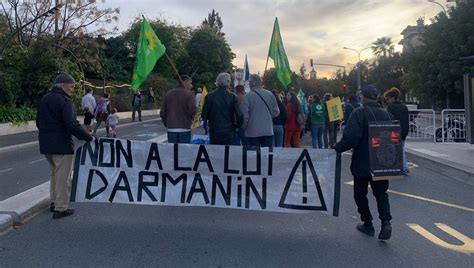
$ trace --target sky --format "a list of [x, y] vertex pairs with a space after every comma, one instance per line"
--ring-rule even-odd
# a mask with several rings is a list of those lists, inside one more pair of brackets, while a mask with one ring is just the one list
[[[292, 71], [298, 72], [303, 62], [309, 72], [310, 68], [309, 60], [313, 59], [315, 63], [326, 63], [346, 66], [348, 71], [358, 60], [357, 52], [342, 49], [348, 47], [359, 50], [370, 46], [376, 39], [384, 36], [391, 37], [396, 47], [396, 51], [401, 51], [401, 46], [397, 45], [402, 37], [400, 34], [407, 25], [415, 25], [418, 18], [425, 18], [426, 24], [442, 9], [439, 5], [423, 0], [238, 0], [107, 0], [99, 6], [120, 7], [120, 15], [117, 24], [119, 31], [125, 31], [136, 16], [143, 14], [150, 19], [160, 18], [184, 26], [199, 26], [213, 8], [220, 14], [224, 26], [222, 30], [236, 57], [233, 62], [236, 67], [243, 68], [244, 58], [247, 53], [250, 71], [255, 73], [264, 71], [275, 17], [278, 17], [282, 38]], [[318, 77], [331, 77], [338, 68], [316, 66]], [[373, 58], [371, 49], [361, 52], [361, 60]], [[453, 5], [443, 0], [437, 0], [443, 5]], [[274, 67], [271, 58], [267, 68]]]

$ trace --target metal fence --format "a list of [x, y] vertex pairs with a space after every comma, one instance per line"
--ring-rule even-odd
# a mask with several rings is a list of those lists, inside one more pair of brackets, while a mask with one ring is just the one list
[[441, 142], [466, 142], [466, 130], [465, 128], [466, 124], [465, 109], [444, 109], [441, 113], [441, 128], [436, 129], [436, 141]]
[[434, 110], [430, 109], [416, 109], [409, 111], [409, 128], [408, 139], [419, 140], [425, 140], [436, 141], [436, 115]]
[[[465, 109], [446, 109], [442, 110], [441, 114], [436, 114], [434, 110], [430, 109], [411, 109], [409, 112], [409, 131], [407, 139], [414, 141], [454, 142], [467, 142], [465, 125], [466, 124]], [[341, 124], [340, 128], [341, 134], [343, 129], [343, 124]]]

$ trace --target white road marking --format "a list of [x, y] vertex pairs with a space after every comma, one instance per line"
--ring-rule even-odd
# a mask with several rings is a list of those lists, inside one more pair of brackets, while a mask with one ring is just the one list
[[433, 151], [426, 149], [413, 149], [414, 151], [418, 151], [418, 152], [426, 154], [431, 156], [438, 157], [448, 157], [448, 155], [443, 154]]
[[47, 159], [43, 158], [42, 159], [34, 160], [36, 161], [31, 161], [30, 164], [33, 164]]
[[163, 143], [167, 142], [167, 133], [163, 134], [157, 137], [147, 140], [147, 141], [152, 142], [159, 143]]
[[6, 172], [11, 170], [14, 168], [7, 168], [9, 169], [1, 170], [0, 169], [0, 173]]
[[[459, 209], [470, 212], [474, 212], [473, 208], [466, 207], [437, 200], [424, 197], [406, 193], [396, 191], [392, 190], [388, 190], [387, 192], [403, 196], [408, 197], [419, 200], [428, 202], [445, 206], [454, 208]], [[345, 182], [344, 184], [353, 186], [354, 182], [352, 181], [348, 181], [350, 182]]]

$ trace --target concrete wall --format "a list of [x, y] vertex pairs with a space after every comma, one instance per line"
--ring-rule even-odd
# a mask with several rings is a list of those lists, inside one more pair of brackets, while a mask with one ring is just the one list
[[[0, 124], [0, 136], [16, 134], [20, 133], [37, 131], [39, 129], [37, 129], [35, 121], [29, 121], [29, 122], [18, 125], [17, 125], [10, 123]], [[160, 110], [158, 109], [156, 110], [143, 110], [142, 112], [142, 116], [149, 116], [154, 115], [158, 116]], [[129, 112], [123, 112], [117, 113], [121, 120], [122, 119], [127, 119], [132, 117], [132, 113], [131, 111]], [[83, 116], [78, 116], [78, 120], [82, 125], [83, 120]]]

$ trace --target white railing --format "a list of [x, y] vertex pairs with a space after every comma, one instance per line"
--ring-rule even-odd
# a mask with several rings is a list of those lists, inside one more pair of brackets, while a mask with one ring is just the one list
[[407, 138], [411, 139], [422, 140], [431, 140], [436, 141], [436, 135], [435, 137], [436, 129], [436, 118], [435, 111], [431, 109], [416, 109], [412, 110], [409, 110], [409, 132]]
[[436, 132], [436, 141], [441, 142], [466, 142], [466, 130], [465, 128], [466, 124], [465, 109], [444, 109], [441, 113], [441, 128], [438, 128]]

